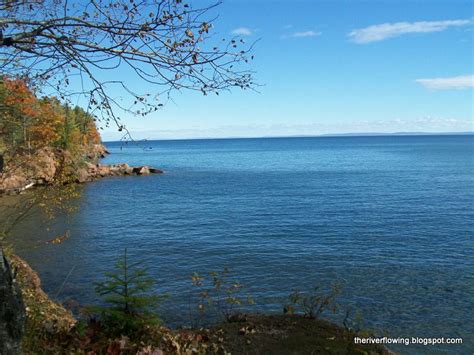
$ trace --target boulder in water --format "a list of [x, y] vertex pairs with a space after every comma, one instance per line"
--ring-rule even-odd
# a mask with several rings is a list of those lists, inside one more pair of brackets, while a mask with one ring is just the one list
[[137, 167], [134, 167], [132, 172], [138, 175], [146, 175], [150, 174], [150, 170], [149, 167], [145, 166], [141, 166]]

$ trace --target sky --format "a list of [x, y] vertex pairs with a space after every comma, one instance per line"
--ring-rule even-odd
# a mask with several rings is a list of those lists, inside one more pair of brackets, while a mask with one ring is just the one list
[[[472, 1], [448, 0], [406, 1], [402, 0], [358, 1], [274, 0], [224, 0], [217, 10], [219, 14], [213, 29], [221, 37], [239, 35], [249, 43], [257, 41], [254, 52], [255, 58], [250, 68], [256, 72], [255, 77], [259, 85], [258, 92], [237, 90], [216, 96], [189, 92], [174, 93], [172, 100], [161, 109], [145, 118], [128, 116], [123, 121], [135, 139], [175, 139], [315, 135], [337, 133], [387, 132], [453, 132], [474, 131], [474, 101], [473, 97], [474, 73], [474, 10]], [[122, 136], [113, 126], [102, 131], [104, 140], [115, 140]]]

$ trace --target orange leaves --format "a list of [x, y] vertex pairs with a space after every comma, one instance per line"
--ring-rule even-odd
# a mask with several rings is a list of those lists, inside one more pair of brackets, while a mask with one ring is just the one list
[[38, 99], [34, 93], [24, 81], [18, 79], [0, 78], [0, 104], [3, 108], [0, 117], [0, 131], [7, 136], [3, 141], [8, 141], [12, 149], [20, 147], [29, 149], [43, 147], [59, 147], [67, 149], [71, 147], [86, 147], [92, 144], [100, 144], [100, 136], [97, 130], [92, 116], [78, 107], [73, 109], [60, 103], [57, 98], [44, 98]]
[[32, 117], [31, 125], [29, 129], [31, 141], [34, 146], [49, 145], [57, 141], [60, 137], [60, 130], [63, 119], [59, 104], [49, 99], [45, 99], [38, 102], [38, 109], [36, 117]]
[[12, 131], [16, 130], [21, 131], [22, 140], [20, 144], [27, 144], [29, 148], [33, 147], [49, 145], [59, 138], [57, 132], [60, 121], [59, 113], [55, 111], [47, 100], [38, 100], [34, 94], [23, 81], [16, 79], [9, 79], [3, 78], [3, 87], [4, 91], [3, 104], [7, 108], [6, 119], [11, 125], [10, 130]]
[[6, 93], [6, 96], [4, 100], [4, 104], [11, 107], [16, 109], [20, 113], [27, 116], [35, 116], [37, 112], [36, 108], [37, 100], [33, 93], [29, 89], [26, 84], [22, 81], [17, 79], [15, 80], [4, 79], [4, 85]]

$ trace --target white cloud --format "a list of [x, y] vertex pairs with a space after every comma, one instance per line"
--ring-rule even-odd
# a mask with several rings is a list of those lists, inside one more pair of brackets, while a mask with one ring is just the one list
[[297, 32], [293, 33], [292, 36], [293, 37], [297, 38], [312, 37], [321, 35], [321, 32], [318, 32], [310, 30], [309, 31]]
[[375, 25], [360, 29], [355, 29], [348, 34], [352, 41], [356, 43], [362, 44], [380, 41], [390, 38], [397, 37], [405, 34], [416, 33], [426, 33], [443, 31], [451, 27], [457, 27], [466, 26], [472, 24], [474, 20], [446, 20], [444, 21], [431, 21], [407, 22], [387, 23]]
[[285, 34], [281, 36], [282, 39], [293, 38], [305, 38], [314, 37], [318, 36], [322, 34], [322, 32], [318, 32], [311, 30], [307, 30], [309, 31], [304, 31], [296, 32], [289, 34]]
[[463, 75], [465, 76], [448, 77], [442, 78], [420, 79], [414, 80], [423, 86], [428, 89], [433, 90], [438, 90], [461, 89], [466, 89], [474, 87], [474, 75]]
[[235, 35], [246, 36], [251, 36], [253, 33], [254, 32], [250, 29], [246, 27], [241, 27], [234, 29], [231, 33]]

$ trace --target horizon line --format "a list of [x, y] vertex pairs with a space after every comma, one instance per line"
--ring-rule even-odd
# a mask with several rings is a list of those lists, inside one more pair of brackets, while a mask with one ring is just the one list
[[[243, 139], [261, 139], [284, 138], [313, 138], [358, 137], [390, 136], [431, 136], [464, 135], [474, 135], [474, 131], [444, 132], [422, 132], [424, 131], [406, 132], [363, 132], [359, 133], [355, 132], [349, 133], [333, 133], [314, 135], [292, 135], [258, 136], [255, 137], [241, 136], [213, 137], [202, 137], [180, 138], [154, 138], [136, 139], [137, 142], [152, 141], [170, 141], [193, 140], [220, 140]], [[120, 142], [123, 140], [103, 140], [102, 143], [111, 143]], [[134, 139], [130, 140], [134, 142]]]

